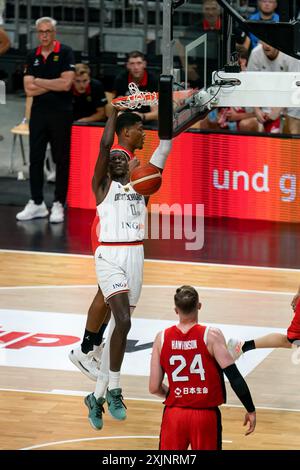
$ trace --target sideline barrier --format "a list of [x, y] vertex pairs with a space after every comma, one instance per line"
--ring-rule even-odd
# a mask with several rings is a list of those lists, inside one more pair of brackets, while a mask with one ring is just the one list
[[[163, 173], [163, 182], [160, 190], [150, 198], [150, 204], [192, 204], [193, 209], [198, 204], [204, 204], [206, 217], [226, 217], [287, 222], [300, 222], [300, 139], [279, 137], [248, 136], [236, 134], [204, 133], [189, 131], [178, 136], [174, 141], [172, 150]], [[95, 209], [95, 200], [91, 188], [91, 183], [95, 164], [98, 154], [100, 141], [104, 127], [73, 125], [72, 135], [70, 177], [68, 203], [70, 207], [89, 209]], [[145, 163], [149, 160], [158, 143], [157, 131], [146, 130], [146, 140], [144, 150], [135, 152], [138, 158]]]

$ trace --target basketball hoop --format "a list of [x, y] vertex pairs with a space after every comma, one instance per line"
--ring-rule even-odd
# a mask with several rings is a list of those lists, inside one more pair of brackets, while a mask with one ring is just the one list
[[131, 82], [128, 87], [130, 93], [128, 96], [124, 96], [118, 97], [112, 100], [111, 105], [129, 109], [138, 109], [144, 106], [150, 106], [158, 104], [158, 92], [150, 92], [146, 91], [144, 92], [139, 90], [138, 86], [135, 83]]

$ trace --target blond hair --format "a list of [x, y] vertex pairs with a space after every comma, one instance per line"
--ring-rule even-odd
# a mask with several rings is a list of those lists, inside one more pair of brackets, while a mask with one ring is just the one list
[[75, 75], [82, 75], [86, 73], [90, 76], [91, 72], [91, 71], [88, 65], [83, 63], [79, 63], [75, 64]]

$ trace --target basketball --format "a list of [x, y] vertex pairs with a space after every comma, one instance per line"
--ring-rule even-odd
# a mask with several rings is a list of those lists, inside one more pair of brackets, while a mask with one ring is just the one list
[[131, 185], [136, 192], [142, 195], [147, 196], [154, 194], [160, 188], [162, 180], [162, 176], [158, 168], [148, 163], [144, 166], [138, 167], [134, 169], [131, 173], [130, 178]]

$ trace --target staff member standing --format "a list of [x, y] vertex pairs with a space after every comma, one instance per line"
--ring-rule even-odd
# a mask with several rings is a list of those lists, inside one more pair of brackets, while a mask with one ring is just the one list
[[31, 198], [23, 210], [16, 215], [17, 220], [23, 221], [48, 216], [48, 210], [43, 200], [44, 164], [47, 144], [50, 142], [53, 159], [56, 164], [56, 174], [55, 197], [51, 211], [49, 221], [53, 223], [64, 222], [64, 206], [66, 198], [68, 185], [71, 129], [73, 117], [72, 112], [72, 95], [70, 91], [74, 75], [74, 58], [72, 49], [56, 40], [56, 21], [49, 17], [42, 17], [35, 22], [40, 45], [29, 53], [25, 72], [24, 85], [26, 95], [33, 97], [30, 122], [30, 180]]

